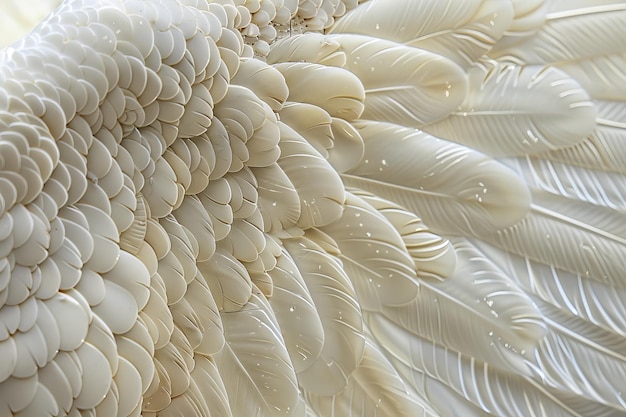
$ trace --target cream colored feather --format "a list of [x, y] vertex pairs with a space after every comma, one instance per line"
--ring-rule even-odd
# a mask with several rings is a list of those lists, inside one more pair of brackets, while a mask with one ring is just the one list
[[[466, 242], [457, 242], [455, 246], [458, 262], [455, 272], [443, 282], [423, 282], [417, 295], [407, 307], [384, 307], [380, 315], [402, 327], [407, 331], [438, 344], [504, 369], [512, 369], [523, 376], [529, 372], [524, 361], [524, 353], [532, 351], [543, 337], [546, 328], [541, 314], [528, 296], [494, 265]], [[377, 314], [368, 315], [368, 321], [377, 321]]]
[[298, 374], [298, 382], [305, 390], [324, 395], [333, 395], [345, 388], [349, 377], [360, 363], [365, 341], [361, 311], [353, 286], [336, 256], [323, 250], [329, 245], [336, 247], [336, 244], [328, 237], [318, 232], [311, 232], [309, 235], [283, 242], [301, 273], [319, 315], [324, 333], [324, 344], [319, 356], [309, 367]]
[[343, 216], [335, 222], [319, 229], [334, 239], [340, 252], [339, 258], [346, 272], [351, 278], [362, 309], [370, 311], [377, 311], [387, 306], [405, 305], [414, 300], [418, 292], [418, 284], [412, 261], [404, 246], [400, 236], [388, 221], [366, 202], [353, 194], [347, 194]]
[[[513, 16], [513, 6], [508, 2], [501, 2], [489, 0], [473, 0], [457, 4], [451, 1], [434, 2], [430, 1], [398, 2], [391, 0], [374, 0], [350, 12], [330, 29], [332, 33], [343, 33], [374, 34], [383, 39], [388, 39], [417, 48], [424, 49], [446, 56], [465, 67], [469, 66], [478, 58], [489, 50], [511, 23]], [[410, 19], [415, 16], [420, 16], [418, 24]]]
[[575, 145], [595, 129], [596, 112], [587, 92], [565, 74], [552, 67], [530, 66], [519, 67], [492, 62], [486, 62], [469, 70], [469, 92], [464, 102], [445, 119], [440, 122], [429, 125], [423, 129], [436, 136], [459, 142], [488, 154], [498, 156], [532, 154]]
[[504, 60], [527, 64], [540, 63], [557, 63], [577, 60], [581, 58], [587, 58], [603, 54], [617, 53], [621, 51], [621, 46], [612, 40], [617, 39], [622, 39], [626, 34], [624, 26], [620, 24], [626, 14], [626, 10], [623, 2], [610, 0], [597, 2], [592, 0], [588, 0], [572, 3], [558, 0], [549, 2], [545, 12], [545, 21], [539, 31], [523, 42], [497, 52], [493, 55]]
[[374, 415], [382, 417], [435, 416], [436, 412], [428, 406], [423, 399], [411, 393], [396, 371], [382, 353], [372, 344], [366, 343], [363, 358], [359, 366], [352, 375], [345, 390], [334, 396], [323, 396], [312, 394], [306, 396], [308, 403], [321, 415], [332, 415], [353, 416]]
[[[481, 234], [486, 231], [501, 228], [519, 221], [527, 212], [529, 195], [524, 184], [511, 172], [495, 161], [469, 148], [440, 139], [414, 129], [386, 123], [363, 122], [357, 126], [365, 143], [365, 154], [360, 164], [342, 177], [346, 184], [381, 196], [415, 211], [435, 230], [456, 233]], [[462, 173], [459, 178], [455, 176], [455, 172]], [[455, 217], [451, 212], [463, 214]], [[420, 155], [419, 160], [413, 155]]]
[[[298, 388], [295, 374], [271, 309], [264, 298], [255, 289], [249, 303], [240, 312], [223, 313], [224, 333], [229, 342], [216, 358], [216, 363], [225, 386], [231, 408], [234, 415], [263, 416], [292, 414], [298, 400]], [[248, 393], [245, 402], [239, 397], [244, 392]]]

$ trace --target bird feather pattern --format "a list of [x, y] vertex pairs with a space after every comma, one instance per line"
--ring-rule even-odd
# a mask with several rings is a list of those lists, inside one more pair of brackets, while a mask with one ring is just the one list
[[356, 291], [361, 307], [365, 310], [376, 311], [385, 306], [406, 304], [414, 299], [418, 291], [418, 284], [412, 261], [399, 234], [387, 220], [365, 201], [351, 193], [347, 193], [343, 215], [338, 221], [319, 229], [334, 239], [340, 251], [339, 259], [342, 261], [344, 269], [351, 279]]
[[346, 62], [345, 52], [341, 51], [339, 43], [335, 41], [331, 38], [319, 33], [312, 32], [307, 34], [297, 34], [277, 40], [272, 46], [271, 50], [266, 58], [268, 63], [273, 64], [281, 62], [310, 62], [328, 66], [332, 66], [343, 67]]
[[229, 312], [234, 311], [238, 311], [248, 302], [252, 292], [252, 285], [249, 274], [243, 265], [233, 255], [218, 248], [213, 256], [207, 262], [198, 262], [198, 269], [206, 281], [219, 310]]
[[[357, 127], [365, 143], [365, 154], [360, 164], [342, 177], [346, 185], [364, 190], [390, 200], [411, 210], [420, 215], [428, 226], [439, 232], [458, 233], [462, 231], [471, 235], [480, 235], [489, 230], [503, 228], [515, 223], [527, 213], [529, 201], [529, 194], [525, 185], [513, 172], [486, 156], [463, 146], [439, 139], [417, 130], [386, 123], [360, 122]], [[457, 177], [455, 172], [464, 172]], [[448, 179], [457, 178], [454, 182]]]
[[518, 173], [530, 187], [543, 192], [564, 197], [571, 200], [576, 200], [621, 211], [626, 210], [626, 198], [622, 192], [626, 187], [626, 179], [621, 175], [606, 171], [584, 168], [549, 160], [541, 157], [526, 156], [517, 158], [500, 159], [500, 161]]
[[237, 72], [231, 80], [234, 83], [248, 88], [252, 91], [275, 111], [280, 111], [289, 94], [286, 82], [277, 70], [271, 66], [264, 63], [260, 60], [256, 59], [248, 59], [241, 61]]
[[[318, 64], [301, 62], [275, 64], [274, 66], [285, 78], [289, 91], [288, 101], [309, 103], [320, 107], [332, 116], [352, 120], [359, 118], [363, 112], [365, 95], [361, 81], [354, 74], [341, 68], [323, 66]], [[329, 77], [336, 78], [341, 81], [335, 85], [330, 86], [327, 82]]]
[[306, 394], [307, 403], [321, 415], [354, 416], [401, 417], [436, 416], [431, 408], [423, 403], [424, 400], [408, 390], [404, 382], [389, 362], [373, 343], [366, 342], [363, 358], [359, 366], [351, 376], [345, 390], [334, 396], [323, 396], [312, 394]]
[[591, 0], [586, 0], [576, 3], [555, 1], [550, 2], [546, 14], [546, 20], [539, 31], [525, 41], [506, 49], [498, 51], [494, 56], [502, 60], [509, 60], [516, 63], [534, 64], [568, 62], [594, 56], [621, 52], [621, 44], [614, 39], [623, 39], [626, 35], [626, 28], [622, 23], [626, 15], [626, 6], [620, 1], [607, 1], [595, 2]]
[[267, 167], [255, 168], [251, 169], [258, 183], [259, 200], [259, 209], [263, 219], [264, 231], [267, 232], [277, 233], [284, 229], [294, 226], [300, 217], [300, 201], [297, 191], [287, 175], [277, 163], [275, 163]]
[[557, 389], [565, 392], [572, 391], [587, 398], [617, 409], [623, 409], [625, 403], [620, 393], [622, 381], [626, 378], [626, 345], [624, 337], [598, 328], [568, 312], [551, 307], [544, 307], [539, 300], [548, 328], [546, 336], [540, 343], [533, 358], [538, 367], [538, 376]]
[[375, 34], [379, 38], [391, 40], [418, 48], [425, 49], [450, 58], [464, 67], [468, 67], [479, 57], [489, 50], [503, 34], [512, 21], [514, 13], [512, 4], [489, 0], [476, 0], [466, 1], [460, 4], [452, 1], [442, 1], [426, 0], [398, 2], [393, 0], [375, 0], [366, 2], [349, 12], [330, 29], [331, 33]]
[[[618, 233], [621, 223], [609, 220], [605, 222], [595, 218], [589, 206], [579, 202], [562, 214], [557, 208], [533, 204], [531, 211], [521, 222], [510, 228], [501, 230], [489, 237], [488, 241], [509, 251], [529, 258], [576, 274], [580, 274], [618, 288], [624, 288], [623, 274], [626, 251], [624, 247], [625, 239]], [[533, 238], [531, 243], [531, 236], [543, 236], [543, 239]], [[558, 208], [566, 208], [564, 204]], [[617, 227], [615, 234], [613, 227]]]
[[514, 14], [512, 23], [505, 31], [503, 37], [499, 39], [490, 51], [495, 52], [521, 42], [538, 32], [541, 28], [545, 21], [548, 1], [542, 0], [512, 0]]
[[[28, 0], [64, 3], [28, 37], [0, 51], [0, 416], [15, 417], [59, 415], [103, 417], [195, 416], [254, 417], [288, 415], [313, 417], [492, 416], [555, 416], [618, 417], [626, 410], [621, 391], [626, 377], [625, 197], [626, 133], [625, 77], [626, 1], [610, 0]], [[440, 138], [415, 129], [433, 127]], [[23, 8], [21, 0], [0, 0]]]
[[310, 293], [294, 261], [286, 250], [282, 249], [281, 255], [277, 258], [277, 265], [269, 273], [273, 282], [273, 293], [269, 302], [275, 314], [294, 368], [297, 373], [304, 371], [320, 357], [324, 343], [324, 330], [320, 317]]
[[[196, 365], [191, 373], [193, 383], [197, 388], [198, 395], [193, 399], [201, 405], [193, 408], [195, 413], [199, 409], [208, 411], [207, 416], [214, 417], [232, 417], [232, 413], [228, 403], [228, 396], [217, 367], [214, 360], [202, 355], [196, 355], [194, 359]], [[187, 413], [174, 414], [179, 416], [190, 415]]]
[[326, 159], [328, 159], [328, 149], [332, 147], [333, 141], [331, 126], [332, 119], [328, 113], [320, 107], [306, 103], [301, 103], [287, 102], [280, 112], [280, 120], [297, 132], [304, 138]]
[[469, 244], [460, 241], [455, 244], [458, 260], [457, 268], [451, 277], [441, 282], [429, 281], [422, 281], [417, 297], [407, 306], [393, 307], [384, 307], [380, 315], [406, 329], [410, 333], [484, 361], [501, 368], [512, 369], [522, 374], [528, 374], [521, 352], [532, 351], [546, 331], [541, 314], [532, 303], [531, 299], [492, 263]]
[[[262, 295], [254, 291], [249, 302], [239, 312], [223, 312], [222, 317], [225, 336], [228, 342], [219, 354], [215, 356], [217, 367], [224, 383], [233, 415], [240, 416], [278, 416], [290, 415], [298, 402], [298, 387], [294, 370], [286, 350], [280, 331], [270, 307]], [[241, 397], [245, 392], [247, 400], [243, 401]]]
[[623, 144], [626, 139], [626, 107], [622, 102], [595, 100], [594, 104], [597, 110], [597, 127], [594, 132], [578, 145], [570, 148], [548, 152], [545, 156], [550, 159], [582, 167], [625, 174], [626, 155]]
[[581, 141], [592, 132], [596, 125], [596, 112], [588, 94], [568, 75], [553, 67], [531, 66], [516, 66], [490, 62], [469, 69], [469, 91], [464, 102], [444, 120], [423, 128], [435, 136], [459, 142], [493, 156], [531, 154], [573, 145]]
[[419, 217], [392, 202], [360, 190], [352, 190], [355, 194], [371, 205], [387, 219], [400, 235], [409, 254], [414, 260], [417, 276], [422, 279], [432, 278], [441, 279], [447, 277], [454, 271], [456, 264], [456, 255], [453, 247], [448, 240], [431, 232]]
[[491, 259], [522, 288], [529, 294], [545, 303], [569, 312], [588, 321], [596, 326], [623, 336], [626, 335], [626, 291], [591, 279], [581, 274], [575, 274], [520, 256], [509, 253], [483, 242], [475, 242], [475, 247]]
[[324, 332], [324, 345], [318, 359], [305, 370], [298, 373], [298, 381], [302, 388], [321, 395], [333, 395], [345, 388], [349, 377], [359, 365], [362, 356], [365, 342], [361, 311], [353, 286], [338, 259], [324, 250], [322, 245], [330, 244], [327, 236], [319, 236], [320, 232], [311, 230], [302, 237], [285, 241], [284, 245], [300, 271], [313, 301], [318, 311]]
[[[279, 123], [281, 135], [280, 148], [282, 153], [277, 163], [283, 170], [297, 191], [300, 202], [300, 214], [297, 225], [304, 229], [314, 226], [321, 226], [333, 222], [342, 215], [342, 206], [345, 199], [345, 191], [340, 177], [323, 157], [303, 138], [295, 131], [283, 123]], [[307, 181], [310, 177], [318, 178], [317, 182]]]
[[624, 100], [626, 96], [626, 56], [622, 53], [616, 53], [590, 57], [584, 60], [563, 62], [555, 66], [569, 75], [577, 81], [593, 98], [603, 100]]
[[459, 353], [449, 348], [410, 335], [408, 331], [377, 314], [369, 318], [370, 330], [384, 347], [393, 363], [398, 362], [409, 368], [418, 370], [440, 381], [483, 410], [494, 415], [503, 416], [532, 415], [546, 417], [551, 416], [582, 417], [565, 402], [560, 400], [545, 388], [516, 374], [510, 373]]
[[533, 191], [533, 203], [539, 212], [540, 207], [559, 213], [565, 217], [575, 218], [580, 222], [579, 227], [582, 229], [587, 228], [600, 233], [604, 231], [607, 237], [615, 239], [626, 238], [626, 228], [623, 224], [626, 214], [623, 210], [611, 210], [611, 208], [604, 207], [589, 203], [581, 199], [574, 199], [553, 194], [548, 193], [540, 190]]
[[384, 121], [409, 126], [419, 127], [442, 118], [458, 107], [464, 100], [467, 90], [467, 82], [465, 73], [461, 68], [449, 59], [428, 51], [369, 36], [345, 34], [327, 36], [341, 45], [341, 49], [346, 55], [346, 63], [342, 66], [359, 78], [365, 90], [365, 108], [360, 118]]

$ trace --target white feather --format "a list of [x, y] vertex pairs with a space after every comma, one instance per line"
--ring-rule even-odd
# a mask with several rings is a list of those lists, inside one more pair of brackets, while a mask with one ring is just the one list
[[336, 415], [347, 416], [407, 417], [436, 416], [435, 412], [425, 403], [424, 399], [417, 396], [411, 392], [389, 362], [374, 344], [366, 343], [363, 358], [359, 366], [351, 376], [345, 390], [335, 396], [323, 396], [312, 394], [305, 395], [309, 405], [321, 415]]
[[334, 239], [340, 251], [339, 258], [354, 287], [363, 310], [377, 311], [386, 306], [394, 306], [407, 304], [415, 298], [418, 292], [418, 284], [412, 260], [409, 255], [400, 236], [387, 220], [365, 201], [348, 192], [342, 217], [335, 222], [319, 229]]
[[450, 1], [419, 0], [415, 1], [376, 0], [368, 2], [349, 12], [331, 28], [331, 33], [354, 33], [368, 35], [374, 34], [378, 37], [391, 40], [418, 48], [425, 49], [450, 58], [464, 67], [471, 65], [474, 61], [490, 49], [493, 44], [501, 37], [512, 21], [514, 12], [511, 3], [486, 0], [476, 0], [466, 1], [460, 4]]
[[426, 131], [436, 136], [459, 142], [490, 155], [499, 156], [529, 154], [575, 145], [592, 132], [596, 124], [596, 112], [587, 92], [566, 74], [552, 67], [506, 65], [490, 61], [469, 70], [469, 91], [464, 102], [445, 119], [440, 122], [424, 127]]
[[494, 160], [469, 148], [439, 139], [417, 130], [391, 124], [361, 122], [357, 127], [365, 143], [365, 154], [360, 164], [342, 177], [346, 184], [380, 196], [410, 209], [421, 216], [429, 227], [442, 232], [475, 234], [479, 235], [491, 230], [505, 227], [518, 221], [528, 211], [529, 195], [526, 187], [517, 176]]
[[361, 310], [352, 284], [342, 268], [340, 261], [334, 256], [328, 253], [322, 248], [336, 246], [331, 239], [319, 232], [311, 231], [302, 237], [284, 242], [285, 248], [290, 254], [301, 273], [305, 283], [317, 310], [324, 330], [324, 345], [318, 358], [305, 370], [298, 373], [298, 382], [306, 390], [323, 395], [333, 395], [345, 388], [349, 377], [359, 365], [362, 356], [365, 342]]
[[[225, 336], [229, 342], [216, 357], [216, 363], [225, 386], [233, 415], [262, 416], [290, 415], [298, 402], [298, 388], [295, 374], [274, 316], [263, 296], [253, 293], [249, 303], [241, 311], [222, 314]], [[246, 392], [246, 400], [242, 401], [241, 395]]]
[[504, 60], [511, 60], [518, 63], [536, 64], [569, 61], [600, 55], [621, 52], [622, 44], [613, 40], [622, 39], [626, 36], [626, 28], [621, 23], [626, 15], [626, 9], [622, 2], [612, 0], [597, 2], [586, 0], [580, 2], [572, 3], [556, 1], [550, 2], [546, 14], [546, 20], [539, 31], [525, 41], [506, 49], [497, 52], [494, 56]]

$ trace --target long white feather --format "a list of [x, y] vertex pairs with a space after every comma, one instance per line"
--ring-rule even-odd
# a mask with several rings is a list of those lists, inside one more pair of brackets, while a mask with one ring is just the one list
[[[464, 242], [456, 242], [455, 247], [458, 257], [457, 267], [452, 276], [441, 282], [422, 281], [418, 295], [408, 306], [390, 307], [383, 308], [380, 315], [402, 327], [409, 333], [489, 363], [500, 368], [513, 369], [520, 374], [529, 374], [524, 361], [524, 354], [533, 350], [545, 332], [545, 326], [540, 313], [533, 304], [530, 298], [493, 264], [470, 245]], [[371, 319], [374, 314], [367, 314]]]
[[469, 91], [463, 103], [444, 120], [423, 128], [435, 136], [459, 142], [490, 155], [498, 156], [531, 154], [573, 145], [581, 141], [592, 132], [596, 125], [596, 112], [588, 94], [576, 81], [563, 72], [551, 67], [506, 65], [492, 61], [486, 61], [468, 71]]
[[626, 197], [622, 194], [626, 187], [626, 178], [618, 174], [601, 170], [584, 168], [562, 163], [539, 157], [525, 156], [525, 157], [501, 159], [500, 161], [518, 173], [530, 187], [548, 193], [561, 196], [571, 200], [576, 200], [620, 211], [626, 211]]
[[525, 379], [517, 374], [509, 373], [443, 346], [428, 341], [411, 334], [401, 327], [379, 315], [369, 317], [371, 332], [375, 335], [393, 362], [400, 362], [411, 369], [415, 369], [439, 380], [486, 412], [499, 416], [511, 416], [530, 415], [546, 417], [550, 416], [581, 417], [578, 413], [538, 384]]
[[593, 212], [595, 206], [591, 207], [582, 203], [574, 204], [562, 205], [552, 207], [544, 205], [534, 204], [531, 211], [523, 220], [513, 227], [499, 231], [490, 237], [489, 241], [513, 253], [520, 254], [532, 259], [576, 274], [580, 274], [607, 284], [621, 288], [625, 287], [623, 272], [626, 267], [626, 240], [620, 231], [621, 223], [618, 219], [622, 215], [615, 213], [608, 219], [596, 218]]
[[312, 230], [303, 237], [284, 241], [285, 246], [301, 273], [318, 312], [324, 331], [324, 345], [319, 357], [305, 370], [298, 373], [298, 381], [303, 388], [312, 392], [323, 395], [333, 395], [345, 388], [348, 379], [360, 363], [365, 343], [361, 310], [352, 284], [343, 269], [340, 261], [333, 255], [324, 250], [329, 245], [335, 246], [334, 255], [338, 254], [335, 243], [321, 233]]
[[621, 394], [621, 386], [626, 377], [626, 343], [624, 337], [601, 329], [565, 311], [543, 305], [539, 302], [549, 329], [545, 338], [541, 341], [533, 359], [537, 366], [538, 379], [563, 392], [572, 392], [590, 400], [621, 410], [625, 407], [626, 403]]
[[626, 291], [591, 279], [583, 274], [575, 274], [520, 256], [515, 255], [481, 242], [476, 242], [476, 247], [490, 259], [491, 259], [530, 295], [540, 299], [544, 302], [582, 318], [605, 330], [626, 336]]
[[499, 51], [493, 56], [503, 60], [510, 60], [517, 63], [537, 64], [570, 61], [600, 55], [621, 52], [623, 47], [621, 43], [613, 40], [626, 38], [626, 27], [622, 24], [626, 14], [626, 7], [623, 2], [613, 0], [601, 1], [586, 0], [574, 3], [559, 1], [549, 2], [546, 19], [540, 30], [531, 38], [510, 48]]
[[384, 121], [408, 126], [419, 127], [440, 119], [455, 109], [461, 104], [466, 95], [467, 89], [466, 75], [458, 65], [438, 54], [369, 36], [345, 34], [327, 36], [332, 40], [338, 42], [346, 56], [346, 63], [342, 67], [357, 75], [361, 81], [365, 90], [365, 108], [360, 118]]
[[339, 258], [355, 289], [362, 309], [376, 311], [385, 306], [406, 304], [414, 299], [418, 291], [418, 284], [413, 263], [400, 236], [390, 223], [372, 207], [360, 198], [348, 192], [343, 215], [338, 221], [319, 229], [329, 235], [336, 241], [340, 252]]
[[[257, 294], [256, 289], [249, 301], [243, 309], [237, 312], [223, 312], [222, 317], [225, 337], [228, 341], [220, 353], [215, 356], [217, 367], [224, 383], [233, 415], [254, 417], [267, 416], [291, 415], [298, 401], [298, 389], [296, 377], [277, 323], [269, 305], [262, 295]], [[245, 401], [241, 399], [245, 394]]]
[[490, 158], [466, 147], [436, 138], [417, 130], [385, 123], [362, 122], [356, 125], [365, 143], [365, 154], [360, 164], [342, 177], [346, 185], [359, 188], [395, 202], [419, 214], [428, 226], [439, 232], [477, 234], [509, 226], [522, 218], [528, 209], [529, 192], [519, 178], [509, 170]]
[[464, 67], [471, 65], [475, 60], [489, 50], [494, 43], [501, 37], [512, 21], [514, 13], [511, 3], [487, 0], [472, 0], [459, 3], [451, 1], [417, 0], [375, 0], [366, 2], [348, 13], [331, 28], [331, 33], [352, 33], [368, 35], [375, 34], [379, 38], [391, 40], [431, 51], [448, 57]]

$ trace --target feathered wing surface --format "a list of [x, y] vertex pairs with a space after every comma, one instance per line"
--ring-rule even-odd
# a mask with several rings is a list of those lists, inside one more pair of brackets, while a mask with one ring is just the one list
[[[0, 51], [0, 416], [223, 416], [372, 417], [455, 416], [543, 416], [614, 417], [626, 415], [626, 226], [626, 2], [615, 0], [218, 0], [66, 0], [29, 35]], [[11, 13], [18, 17], [23, 2], [11, 1]], [[11, 29], [1, 24], [0, 42]]]

